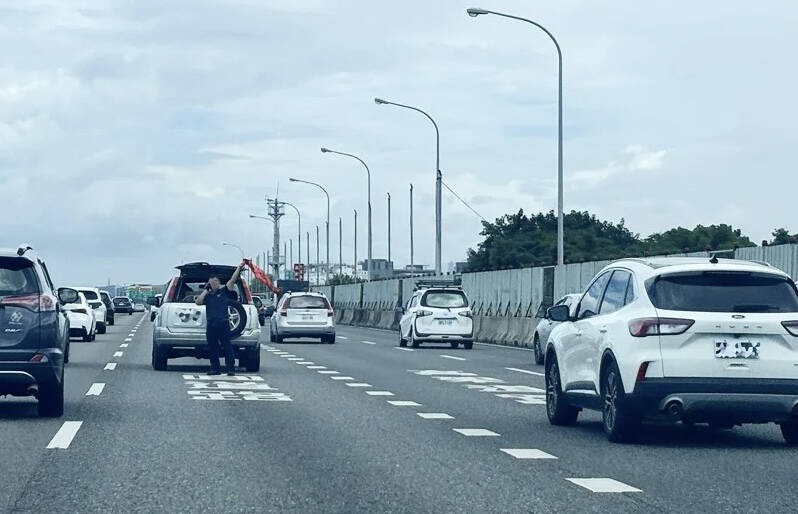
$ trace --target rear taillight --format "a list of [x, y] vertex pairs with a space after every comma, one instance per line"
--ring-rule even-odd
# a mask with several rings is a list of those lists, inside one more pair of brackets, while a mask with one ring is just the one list
[[280, 315], [284, 317], [288, 316], [287, 315], [287, 308], [284, 307], [284, 308], [280, 310]]
[[464, 317], [468, 318], [472, 318], [472, 312], [470, 311], [461, 311], [463, 312], [459, 312], [458, 315]]
[[71, 312], [81, 314], [88, 314], [87, 310], [82, 308], [76, 308], [74, 309], [70, 309]]
[[694, 320], [674, 318], [667, 318], [653, 317], [651, 318], [640, 318], [632, 320], [628, 324], [630, 334], [635, 337], [643, 337], [657, 335], [675, 335], [682, 334], [692, 326], [695, 322]]
[[332, 317], [334, 314], [334, 313], [333, 309], [328, 307], [327, 310], [327, 315], [328, 317]]
[[784, 321], [781, 323], [785, 330], [793, 336], [798, 336], [798, 320], [792, 320], [790, 321]]
[[41, 312], [54, 311], [56, 308], [56, 300], [52, 295], [46, 294], [29, 294], [25, 295], [7, 296], [0, 299], [0, 305], [23, 307], [35, 312], [43, 311]]
[[434, 313], [432, 311], [426, 310], [418, 310], [416, 314], [417, 317], [423, 317], [430, 316]]
[[640, 381], [644, 379], [649, 365], [649, 362], [643, 362], [640, 366], [635, 380]]
[[37, 353], [29, 360], [29, 362], [34, 363], [44, 363], [48, 362], [48, 359], [46, 355]]

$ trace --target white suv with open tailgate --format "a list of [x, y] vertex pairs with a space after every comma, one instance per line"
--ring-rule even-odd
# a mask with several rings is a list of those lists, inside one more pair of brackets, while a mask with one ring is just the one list
[[551, 333], [546, 345], [545, 368], [547, 415], [554, 425], [574, 424], [581, 408], [602, 410], [604, 430], [611, 441], [624, 441], [635, 435], [643, 418], [650, 416], [727, 428], [744, 423], [778, 423], [788, 445], [798, 444], [798, 290], [788, 275], [766, 264], [739, 260], [683, 258], [622, 259], [604, 268], [591, 282], [572, 315], [566, 305], [549, 308], [548, 318], [561, 322]]
[[415, 291], [405, 306], [399, 309], [402, 314], [399, 325], [399, 345], [405, 347], [409, 342], [415, 349], [423, 342], [449, 343], [452, 348], [457, 348], [461, 343], [465, 349], [473, 349], [473, 320], [468, 298], [460, 286], [440, 281], [418, 281]]
[[320, 338], [322, 343], [335, 344], [335, 336], [334, 312], [328, 300], [322, 293], [314, 292], [290, 292], [283, 295], [272, 314], [270, 322], [270, 341], [280, 343], [287, 338]]

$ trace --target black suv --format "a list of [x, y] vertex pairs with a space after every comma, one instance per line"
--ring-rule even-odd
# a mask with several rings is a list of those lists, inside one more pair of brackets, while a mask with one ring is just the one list
[[101, 300], [106, 308], [106, 324], [109, 326], [113, 326], [115, 322], [114, 315], [115, 317], [115, 311], [113, 303], [109, 293], [101, 290], [100, 293]]
[[78, 291], [69, 288], [55, 289], [44, 262], [38, 258], [28, 245], [15, 250], [0, 250], [0, 395], [35, 396], [38, 400], [38, 411], [41, 416], [61, 417], [64, 407], [64, 365], [69, 359], [69, 321], [61, 305], [78, 302]]
[[134, 310], [133, 305], [130, 299], [127, 297], [120, 296], [113, 298], [113, 302], [115, 313], [126, 313], [132, 315]]

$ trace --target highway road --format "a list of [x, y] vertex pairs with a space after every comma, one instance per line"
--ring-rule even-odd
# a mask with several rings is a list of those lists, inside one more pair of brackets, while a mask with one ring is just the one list
[[34, 400], [11, 398], [0, 400], [0, 429], [2, 440], [0, 511], [11, 512], [618, 512], [748, 511], [795, 512], [797, 450], [786, 447], [776, 426], [748, 426], [727, 431], [696, 427], [647, 425], [636, 444], [619, 445], [606, 442], [596, 413], [583, 413], [576, 427], [550, 427], [545, 414], [542, 368], [532, 364], [532, 354], [526, 350], [477, 344], [471, 352], [444, 347], [398, 348], [394, 332], [338, 326], [338, 344], [325, 346], [315, 342], [263, 343], [261, 372], [233, 377], [206, 377], [207, 361], [172, 359], [165, 373], [150, 368], [151, 324], [142, 314], [117, 317], [118, 324], [92, 343], [72, 342], [71, 363], [67, 366], [65, 416], [60, 419], [38, 419]]

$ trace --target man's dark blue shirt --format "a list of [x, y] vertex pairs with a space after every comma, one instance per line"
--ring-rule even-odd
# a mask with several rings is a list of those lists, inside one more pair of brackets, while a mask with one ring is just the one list
[[238, 295], [233, 291], [231, 291], [224, 285], [215, 292], [211, 291], [205, 296], [204, 303], [206, 307], [206, 316], [208, 325], [215, 324], [226, 323], [228, 319], [228, 305], [231, 300], [236, 300]]

